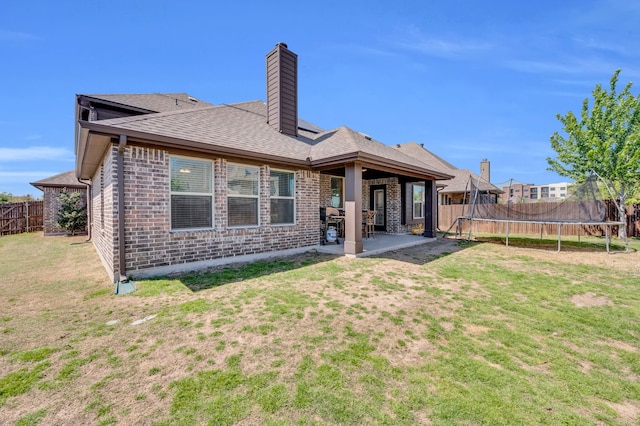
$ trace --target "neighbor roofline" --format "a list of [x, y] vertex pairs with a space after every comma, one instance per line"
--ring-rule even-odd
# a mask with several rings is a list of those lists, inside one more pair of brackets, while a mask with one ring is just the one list
[[52, 188], [84, 188], [88, 185], [86, 184], [81, 183], [73, 184], [45, 184], [37, 182], [30, 182], [30, 186], [31, 185], [43, 191], [45, 187]]

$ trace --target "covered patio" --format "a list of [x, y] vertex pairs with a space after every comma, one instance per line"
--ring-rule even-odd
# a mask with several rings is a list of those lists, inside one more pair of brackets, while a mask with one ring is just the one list
[[[429, 169], [426, 165], [401, 163], [395, 156], [403, 156], [392, 148], [391, 153], [384, 157], [367, 154], [365, 150], [356, 152], [314, 165], [320, 169], [320, 209], [331, 207], [338, 209], [342, 218], [339, 237], [341, 244], [340, 248], [328, 246], [329, 252], [350, 256], [357, 256], [389, 250], [397, 245], [425, 243], [436, 237], [437, 215], [437, 200], [436, 179], [446, 179], [452, 177], [443, 172]], [[363, 238], [363, 227], [364, 217], [367, 211], [375, 213], [375, 238]], [[420, 228], [420, 235], [411, 235], [410, 231]], [[361, 138], [368, 142], [367, 137]]]

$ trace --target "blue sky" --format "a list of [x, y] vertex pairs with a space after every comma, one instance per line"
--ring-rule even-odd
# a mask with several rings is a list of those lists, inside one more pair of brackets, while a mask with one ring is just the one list
[[414, 140], [458, 167], [478, 171], [482, 157], [490, 160], [493, 183], [513, 179], [540, 184], [566, 180], [546, 170], [546, 156], [554, 156], [548, 137], [561, 127], [555, 113], [577, 112], [599, 82], [607, 87], [614, 70], [621, 68], [620, 86], [640, 78], [640, 3], [631, 0], [501, 1], [496, 0], [384, 1], [161, 1], [112, 0], [107, 2], [39, 1], [4, 1], [0, 7], [0, 83], [3, 95], [0, 107], [0, 193], [42, 195], [28, 183], [74, 168], [74, 94], [184, 92], [214, 104], [265, 99], [265, 54], [283, 40], [299, 57], [299, 116], [326, 129], [345, 125], [390, 145]]

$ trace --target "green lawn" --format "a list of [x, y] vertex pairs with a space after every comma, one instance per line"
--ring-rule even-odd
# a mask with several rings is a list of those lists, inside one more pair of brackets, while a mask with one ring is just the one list
[[69, 238], [27, 234], [0, 238], [0, 408], [0, 423], [21, 425], [82, 424], [229, 425], [233, 424], [298, 425], [348, 424], [521, 425], [628, 425], [640, 422], [640, 252], [640, 241], [632, 241], [630, 254], [609, 254], [587, 247], [559, 253], [507, 249], [502, 244], [438, 242], [377, 257], [354, 259], [315, 254], [185, 275], [136, 282], [138, 292], [116, 297], [91, 244], [79, 237]]

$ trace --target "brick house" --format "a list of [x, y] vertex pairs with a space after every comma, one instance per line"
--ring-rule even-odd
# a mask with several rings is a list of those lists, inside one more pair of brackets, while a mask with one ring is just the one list
[[[345, 218], [344, 255], [356, 255], [362, 252], [362, 209], [375, 209], [377, 214], [376, 226], [380, 232], [401, 233], [417, 222], [424, 223], [425, 237], [436, 237], [436, 180], [452, 177], [348, 127], [324, 130], [297, 117], [297, 55], [280, 42], [267, 56], [267, 102], [255, 101], [232, 104], [213, 105], [184, 94], [110, 95], [77, 95], [76, 176], [89, 185], [91, 212], [91, 238], [108, 273], [114, 281], [204, 267], [226, 258], [249, 255], [303, 251], [320, 244], [320, 206], [334, 206], [343, 209]], [[418, 215], [411, 195], [413, 186], [422, 188], [423, 197]]]
[[82, 201], [85, 206], [87, 205], [87, 185], [77, 180], [75, 170], [65, 172], [31, 183], [35, 187], [43, 191], [43, 230], [45, 236], [63, 235], [67, 234], [67, 231], [61, 229], [56, 226], [58, 210], [59, 212], [61, 205], [58, 197], [65, 188], [69, 192], [80, 192]]

